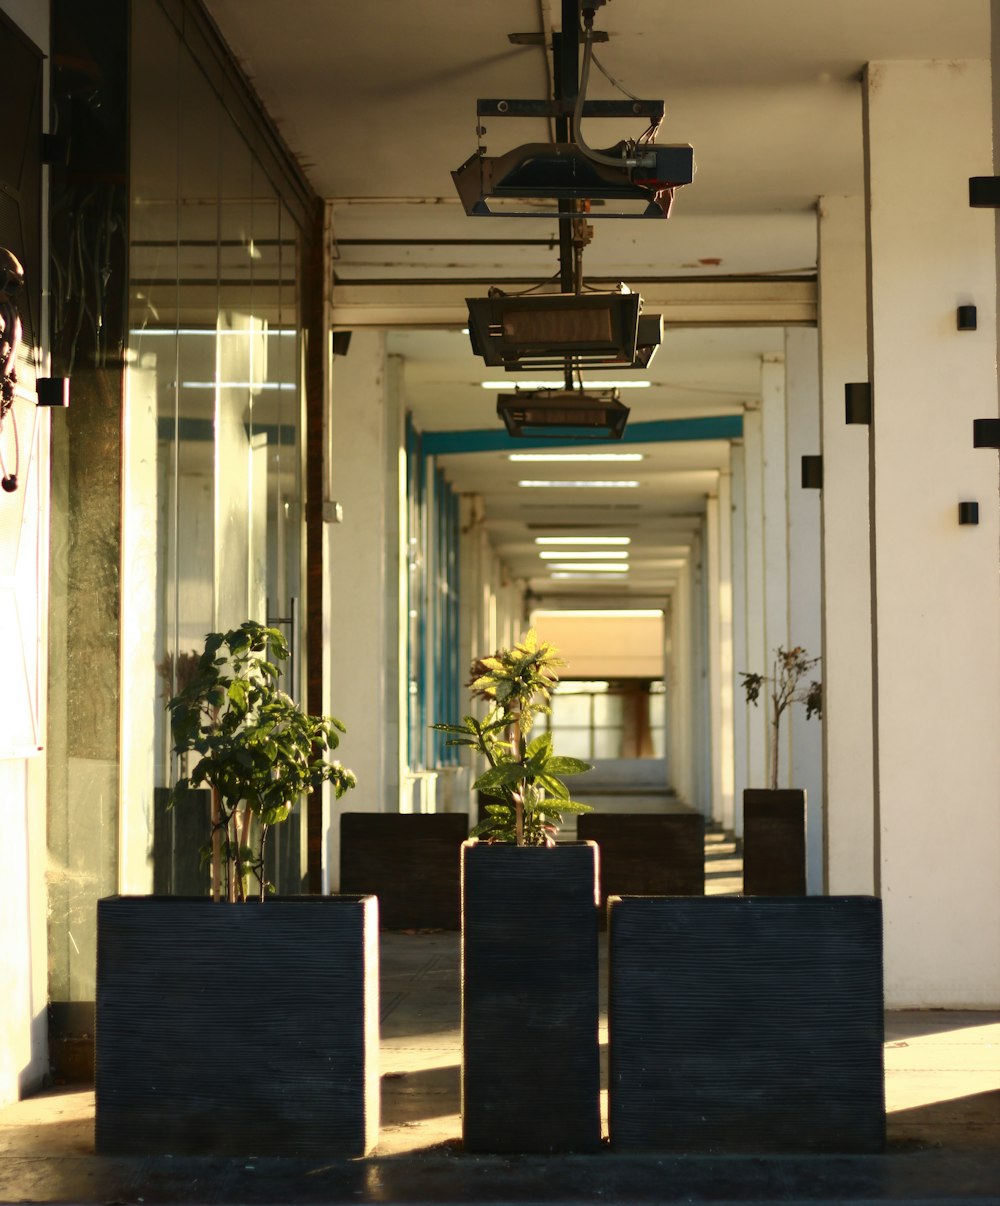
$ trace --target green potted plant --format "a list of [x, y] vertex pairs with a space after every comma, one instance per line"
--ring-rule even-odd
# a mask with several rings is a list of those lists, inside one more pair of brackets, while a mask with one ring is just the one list
[[546, 711], [561, 663], [553, 646], [531, 631], [518, 643], [472, 664], [471, 693], [489, 705], [485, 718], [466, 716], [460, 725], [437, 725], [456, 744], [469, 747], [488, 764], [473, 786], [490, 798], [485, 817], [462, 848], [462, 1091], [463, 1141], [469, 1151], [587, 1151], [600, 1145], [598, 1014], [598, 851], [594, 842], [560, 843], [555, 839], [564, 813], [586, 811], [588, 806], [573, 801], [563, 779], [590, 769], [588, 763], [555, 754], [550, 733], [530, 737], [534, 721]]
[[326, 755], [337, 747], [343, 727], [334, 717], [308, 715], [280, 688], [280, 665], [289, 651], [280, 631], [249, 620], [226, 633], [209, 633], [195, 670], [169, 704], [176, 753], [193, 768], [174, 787], [174, 806], [182, 809], [201, 788], [212, 792], [211, 821], [203, 852], [213, 868], [211, 897], [117, 896], [99, 901], [95, 1091], [97, 1150], [107, 1154], [360, 1155], [372, 1150], [378, 1130], [378, 1028], [377, 901], [372, 897], [275, 896], [264, 866], [269, 829], [287, 820], [300, 797], [329, 781], [337, 797], [355, 785], [354, 774]]
[[740, 671], [741, 683], [748, 703], [757, 707], [762, 691], [766, 691], [770, 701], [770, 737], [768, 759], [769, 786], [765, 789], [748, 787], [743, 794], [743, 833], [744, 895], [804, 895], [806, 890], [806, 862], [805, 839], [806, 798], [803, 789], [778, 789], [781, 727], [782, 716], [796, 703], [805, 705], [807, 719], [822, 715], [822, 682], [809, 676], [822, 659], [810, 656], [803, 647], [778, 647], [770, 675]]

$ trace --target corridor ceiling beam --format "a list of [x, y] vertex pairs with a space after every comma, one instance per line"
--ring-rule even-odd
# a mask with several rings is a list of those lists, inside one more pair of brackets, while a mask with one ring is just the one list
[[[749, 280], [632, 281], [633, 286], [641, 284], [644, 308], [662, 313], [666, 327], [722, 327], [815, 326], [817, 318], [817, 287], [815, 279], [773, 279]], [[466, 279], [423, 283], [387, 282], [376, 280], [333, 284], [333, 329], [382, 328], [463, 328], [469, 319], [466, 299], [471, 281]], [[505, 282], [513, 293], [517, 287], [528, 288], [533, 282]]]

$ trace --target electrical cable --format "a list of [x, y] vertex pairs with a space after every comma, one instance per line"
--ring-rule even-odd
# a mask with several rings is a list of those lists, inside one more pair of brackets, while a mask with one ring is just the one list
[[614, 87], [618, 88], [621, 92], [634, 101], [638, 103], [642, 103], [641, 99], [632, 93], [618, 80], [610, 74], [597, 57], [596, 53], [591, 50], [591, 57], [594, 64], [600, 70]]
[[590, 147], [583, 138], [581, 129], [582, 115], [589, 80], [590, 66], [593, 55], [592, 18], [587, 18], [584, 36], [584, 50], [577, 97], [573, 115], [573, 137], [576, 144], [586, 157], [598, 163], [618, 168], [626, 167], [633, 168], [641, 165], [641, 158], [635, 155], [636, 144], [630, 140], [626, 142], [626, 153], [619, 157], [606, 155]]
[[552, 276], [524, 290], [518, 291], [513, 291], [501, 290], [495, 286], [491, 287], [488, 292], [488, 296], [493, 296], [514, 297], [525, 296], [538, 290], [558, 279], [561, 272], [557, 270]]

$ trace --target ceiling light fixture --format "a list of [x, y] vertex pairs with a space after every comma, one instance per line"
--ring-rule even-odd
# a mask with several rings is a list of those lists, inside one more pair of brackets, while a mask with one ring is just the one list
[[[488, 380], [481, 383], [482, 389], [514, 389], [525, 391], [559, 388], [563, 382], [552, 379], [525, 379], [516, 381], [510, 380]], [[605, 390], [636, 389], [650, 388], [653, 383], [648, 380], [596, 380], [587, 380], [582, 383], [584, 389]]]
[[535, 537], [535, 543], [541, 545], [593, 545], [597, 544], [606, 545], [628, 545], [632, 542], [630, 537], [620, 536], [566, 536], [564, 537]]
[[634, 480], [534, 480], [526, 479], [518, 481], [518, 486], [525, 488], [561, 488], [584, 489], [615, 488], [635, 488], [639, 487], [639, 482]]
[[557, 580], [602, 581], [622, 581], [621, 576], [613, 573], [601, 572], [584, 573], [580, 572], [555, 572], [549, 575], [550, 579]]
[[551, 564], [548, 568], [552, 570], [584, 572], [597, 572], [615, 574], [626, 574], [630, 571], [627, 564], [571, 562], [559, 562]]
[[638, 453], [512, 453], [508, 454], [508, 460], [515, 462], [636, 462], [644, 460], [644, 454]]
[[543, 560], [556, 560], [568, 557], [580, 559], [590, 559], [594, 560], [611, 559], [626, 560], [629, 556], [629, 550], [593, 550], [563, 549], [561, 550], [543, 550], [539, 552], [539, 557]]

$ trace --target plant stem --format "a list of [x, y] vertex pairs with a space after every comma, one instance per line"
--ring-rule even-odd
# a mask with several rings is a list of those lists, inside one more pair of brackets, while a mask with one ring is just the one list
[[770, 786], [772, 790], [776, 790], [778, 786], [779, 731], [780, 714], [776, 710], [772, 724], [771, 755], [771, 763]]
[[217, 789], [213, 787], [211, 795], [212, 868], [212, 901], [219, 904], [221, 897], [221, 833], [220, 829], [221, 813], [219, 794]]
[[[524, 819], [523, 798], [524, 786], [522, 782], [520, 791], [516, 793], [514, 798], [515, 810], [515, 829], [516, 843], [519, 847], [524, 845]], [[524, 753], [522, 746], [520, 712], [514, 716], [513, 729], [514, 747], [517, 758], [523, 761]]]

